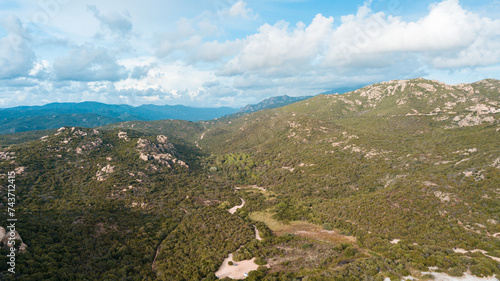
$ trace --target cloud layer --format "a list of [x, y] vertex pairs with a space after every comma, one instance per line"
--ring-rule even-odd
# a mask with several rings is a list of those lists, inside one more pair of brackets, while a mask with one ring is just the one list
[[[452, 72], [460, 79], [466, 76], [479, 79], [498, 76], [500, 72], [500, 20], [464, 9], [458, 0], [446, 0], [429, 5], [426, 14], [415, 20], [406, 20], [404, 15], [393, 15], [386, 11], [373, 11], [368, 1], [353, 13], [336, 18], [319, 13], [312, 18], [294, 23], [282, 20], [269, 24], [256, 8], [243, 1], [219, 0], [223, 2], [218, 10], [200, 7], [200, 13], [168, 20], [166, 24], [156, 21], [153, 27], [140, 13], [140, 7], [123, 5], [124, 9], [118, 12], [99, 2], [63, 3], [43, 22], [33, 21], [34, 16], [6, 15], [0, 22], [0, 106], [4, 107], [60, 101], [74, 101], [93, 100], [111, 103], [126, 103], [136, 105], [147, 103], [164, 104], [184, 104], [198, 106], [240, 106], [273, 95], [309, 95], [339, 87], [366, 84], [386, 80], [425, 76], [433, 78], [446, 77]], [[84, 31], [76, 26], [63, 26], [56, 24], [64, 9], [85, 13], [79, 21], [89, 23]], [[71, 35], [63, 30], [73, 30]]]
[[89, 82], [96, 81], [118, 81], [126, 78], [125, 74], [124, 67], [118, 64], [115, 58], [108, 54], [106, 50], [86, 47], [79, 47], [71, 50], [69, 56], [60, 57], [56, 58], [53, 65], [56, 78], [60, 80], [85, 81]]
[[7, 33], [7, 35], [0, 39], [0, 79], [11, 79], [28, 75], [33, 66], [35, 55], [29, 44], [30, 39], [29, 36], [23, 27], [19, 19], [13, 16], [8, 16], [1, 21], [1, 26]]

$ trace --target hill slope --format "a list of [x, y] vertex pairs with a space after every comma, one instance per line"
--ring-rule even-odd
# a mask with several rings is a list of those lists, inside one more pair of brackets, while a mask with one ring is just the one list
[[[19, 275], [6, 275], [6, 249], [1, 247], [0, 263], [3, 279], [38, 280], [57, 278], [84, 280], [118, 279], [163, 280], [216, 280], [215, 272], [231, 252], [235, 261], [256, 258], [257, 263], [269, 265], [249, 273], [248, 280], [382, 280], [387, 277], [396, 280], [409, 275], [420, 279], [435, 266], [448, 275], [459, 276], [468, 271], [477, 276], [500, 275], [500, 207], [498, 184], [500, 180], [500, 81], [491, 79], [469, 84], [451, 86], [435, 81], [414, 79], [393, 81], [373, 85], [342, 95], [321, 95], [280, 108], [198, 122], [167, 120], [150, 122], [132, 121], [110, 125], [95, 129], [64, 128], [38, 140], [5, 148], [0, 153], [2, 171], [17, 170], [17, 216], [20, 222], [16, 228], [28, 248], [18, 256]], [[241, 198], [246, 203], [232, 215], [227, 211], [241, 203]], [[0, 195], [7, 203], [7, 189], [1, 188]], [[256, 239], [255, 228], [263, 240]], [[7, 219], [2, 211], [0, 221]]]
[[[416, 79], [375, 84], [343, 95], [322, 95], [278, 109], [256, 113], [233, 119], [223, 119], [212, 122], [200, 143], [201, 147], [215, 154], [213, 164], [220, 174], [242, 183], [264, 186], [286, 202], [288, 213], [282, 218], [294, 220], [306, 218], [350, 229], [370, 248], [384, 241], [399, 239], [409, 246], [415, 243], [444, 249], [478, 247], [498, 254], [500, 243], [498, 239], [500, 213], [497, 187], [500, 180], [500, 153], [499, 94], [500, 84], [498, 80], [486, 80], [471, 84], [451, 86], [435, 81]], [[236, 165], [228, 163], [232, 155], [245, 155], [249, 160]], [[323, 276], [333, 273], [326, 271]]]
[[282, 96], [279, 96], [271, 97], [260, 102], [261, 103], [251, 105], [251, 104], [248, 105], [242, 108], [237, 112], [240, 113], [247, 113], [259, 111], [265, 109], [269, 109], [281, 107], [290, 104], [310, 98], [312, 97], [310, 96], [296, 97], [290, 97], [286, 95]]

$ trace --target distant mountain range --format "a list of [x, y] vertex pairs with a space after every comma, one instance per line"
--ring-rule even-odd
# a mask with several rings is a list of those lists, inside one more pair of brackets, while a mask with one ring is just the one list
[[157, 106], [159, 105], [143, 105], [136, 107], [128, 105], [114, 105], [95, 102], [67, 103], [52, 103], [41, 106], [24, 106], [2, 109], [0, 109], [0, 134], [6, 134], [37, 130], [53, 129], [65, 126], [90, 127], [102, 126], [107, 124], [128, 121], [151, 121], [169, 119], [192, 121], [210, 120], [238, 112], [243, 113], [247, 113], [265, 109], [275, 108], [283, 106], [306, 99], [311, 97], [298, 97], [281, 96], [269, 98], [255, 105], [248, 105], [238, 111], [238, 109], [229, 107], [209, 108], [197, 108], [180, 105], [173, 106], [169, 105]]
[[[256, 104], [250, 104], [240, 109], [228, 107], [210, 108], [198, 108], [179, 105], [143, 105], [136, 107], [128, 105], [117, 105], [94, 102], [68, 103], [52, 103], [41, 106], [22, 106], [10, 108], [0, 109], [0, 134], [7, 134], [37, 130], [55, 129], [63, 126], [94, 127], [125, 121], [150, 121], [170, 119], [192, 121], [210, 120], [237, 113], [249, 113], [261, 110], [281, 107], [310, 98], [313, 96], [292, 97], [285, 95], [268, 98]], [[344, 93], [358, 88], [338, 88], [322, 94], [339, 93]]]
[[35, 130], [51, 129], [66, 126], [95, 127], [118, 122], [138, 120], [143, 121], [149, 121], [167, 119], [178, 119], [192, 121], [208, 120], [235, 113], [238, 109], [228, 107], [212, 108], [197, 108], [178, 105], [173, 106], [167, 105], [160, 106], [154, 105], [143, 105], [136, 107], [128, 105], [112, 105], [95, 102], [83, 102], [81, 103], [53, 103], [41, 106], [25, 106], [2, 109], [0, 111], [0, 134], [14, 133]]

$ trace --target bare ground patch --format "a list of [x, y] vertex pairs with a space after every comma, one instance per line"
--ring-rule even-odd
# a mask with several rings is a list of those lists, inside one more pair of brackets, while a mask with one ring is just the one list
[[[237, 262], [233, 260], [233, 254], [231, 253], [224, 261], [220, 268], [215, 274], [218, 278], [222, 279], [223, 278], [228, 277], [232, 279], [245, 279], [248, 272], [258, 269], [258, 265], [254, 263], [255, 257], [250, 260], [246, 260]], [[229, 262], [233, 262], [233, 265], [229, 265]]]
[[286, 224], [275, 220], [269, 212], [254, 212], [249, 215], [252, 220], [263, 222], [273, 231], [275, 235], [280, 236], [286, 234], [291, 234], [316, 240], [334, 243], [346, 243], [353, 244], [357, 241], [355, 237], [342, 235], [336, 230], [324, 230], [321, 226], [302, 221], [292, 221]]

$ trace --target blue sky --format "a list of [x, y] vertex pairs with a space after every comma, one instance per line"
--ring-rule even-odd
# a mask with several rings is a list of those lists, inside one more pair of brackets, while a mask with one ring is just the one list
[[257, 102], [267, 97], [286, 94], [292, 96], [311, 95], [337, 88], [364, 85], [389, 80], [421, 77], [440, 80], [452, 84], [472, 82], [487, 78], [500, 78], [500, 1], [444, 0], [440, 1], [394, 0], [350, 1], [268, 0], [192, 0], [188, 1], [128, 0], [117, 1], [99, 0], [2, 0], [0, 4], [0, 108], [24, 105], [40, 105], [53, 102], [97, 101], [106, 103], [138, 105], [145, 104], [181, 104], [200, 107], [227, 106], [238, 107]]

